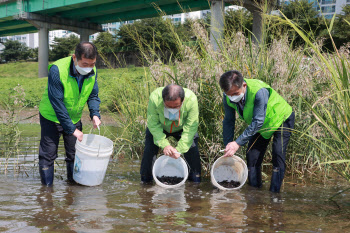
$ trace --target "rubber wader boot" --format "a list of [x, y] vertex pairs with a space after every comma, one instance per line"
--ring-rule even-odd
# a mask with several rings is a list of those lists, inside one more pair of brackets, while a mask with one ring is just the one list
[[196, 183], [200, 183], [201, 181], [201, 176], [199, 172], [190, 172], [188, 178], [188, 180], [193, 182]]
[[249, 185], [254, 187], [261, 188], [262, 186], [262, 182], [261, 167], [248, 167], [248, 177]]
[[67, 178], [68, 182], [72, 183], [76, 183], [73, 178], [73, 172], [74, 166], [74, 162], [66, 162], [67, 172]]
[[144, 184], [149, 184], [153, 183], [153, 176], [147, 176], [141, 175], [141, 182]]
[[271, 182], [270, 191], [272, 192], [279, 193], [280, 191], [281, 186], [283, 181], [284, 175], [285, 170], [281, 168], [277, 167], [273, 167], [272, 177], [271, 178]]
[[54, 165], [50, 166], [39, 166], [39, 173], [41, 177], [41, 181], [42, 185], [44, 185], [50, 187], [53, 185], [54, 173]]

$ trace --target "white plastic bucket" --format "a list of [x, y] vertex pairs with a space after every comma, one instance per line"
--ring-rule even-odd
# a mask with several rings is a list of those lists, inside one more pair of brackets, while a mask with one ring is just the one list
[[[175, 159], [165, 155], [161, 155], [155, 162], [153, 166], [152, 173], [154, 181], [155, 179], [156, 184], [162, 187], [167, 188], [175, 188], [180, 186], [184, 184], [188, 177], [188, 168], [186, 162], [180, 157], [177, 159]], [[161, 182], [156, 178], [159, 177], [163, 177], [161, 176], [176, 177], [180, 177], [184, 179], [179, 183], [174, 185], [168, 185]]]
[[[240, 157], [234, 156], [232, 157], [221, 157], [216, 160], [213, 165], [211, 169], [211, 181], [213, 185], [222, 190], [235, 190], [241, 188], [245, 183], [247, 179], [248, 175], [248, 170], [246, 164]], [[217, 183], [221, 182], [226, 180], [229, 181], [236, 181], [240, 182], [240, 186], [239, 186], [235, 188], [226, 188]]]
[[91, 134], [84, 134], [81, 143], [78, 139], [75, 146], [76, 150], [74, 165], [73, 178], [76, 182], [83, 185], [90, 186], [100, 185], [103, 181], [107, 168], [110, 156], [113, 151], [113, 142], [109, 139], [105, 137], [97, 135]]

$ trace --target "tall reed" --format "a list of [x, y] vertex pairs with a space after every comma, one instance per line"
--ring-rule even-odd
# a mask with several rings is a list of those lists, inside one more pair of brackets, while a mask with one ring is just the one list
[[[115, 140], [117, 146], [123, 156], [140, 158], [143, 151], [144, 134], [146, 129], [148, 97], [155, 86], [147, 72], [148, 68], [144, 68], [144, 75], [137, 78], [132, 78], [128, 76], [124, 76], [110, 77], [108, 81], [111, 85], [110, 89], [109, 100], [112, 103], [109, 110], [112, 110], [113, 115], [118, 127], [119, 131], [118, 135]], [[128, 75], [133, 69], [128, 69]]]
[[[349, 123], [350, 115], [350, 94], [349, 83], [350, 79], [349, 48], [347, 44], [338, 51], [334, 44], [335, 53], [332, 54], [324, 53], [319, 46], [317, 46], [312, 42], [312, 38], [307, 37], [303, 31], [296, 25], [285, 17], [284, 22], [291, 26], [305, 41], [310, 47], [315, 56], [313, 58], [319, 65], [320, 70], [327, 74], [326, 77], [328, 86], [327, 91], [320, 95], [315, 90], [313, 93], [316, 97], [316, 103], [310, 104], [307, 100], [305, 102], [314, 116], [316, 120], [315, 124], [319, 125], [323, 131], [322, 137], [311, 137], [320, 155], [320, 159], [322, 163], [328, 165], [344, 178], [350, 181], [350, 127]], [[328, 28], [329, 36], [332, 42], [333, 40], [331, 33], [335, 18], [335, 14]]]
[[24, 101], [25, 93], [23, 88], [19, 85], [12, 89], [6, 99], [2, 100], [0, 104], [2, 110], [2, 114], [0, 117], [0, 137], [1, 141], [0, 148], [0, 159], [1, 157], [0, 165], [1, 171], [7, 173], [10, 165], [14, 165], [14, 172], [18, 171], [19, 167], [18, 162], [19, 148], [20, 136], [21, 132], [19, 130], [18, 125], [20, 120], [18, 113], [23, 109], [24, 105]]
[[[345, 162], [349, 157], [349, 140], [348, 119], [349, 115], [348, 88], [348, 71], [349, 65], [345, 57], [350, 55], [345, 49], [341, 56], [321, 53], [321, 41], [307, 41], [307, 47], [293, 48], [291, 40], [284, 36], [271, 40], [265, 37], [260, 45], [256, 45], [240, 31], [226, 33], [218, 51], [214, 51], [210, 43], [208, 34], [202, 22], [194, 21], [190, 24], [197, 40], [195, 44], [190, 44], [180, 40], [173, 25], [169, 22], [168, 27], [173, 31], [172, 35], [177, 41], [178, 53], [166, 64], [157, 50], [156, 43], [148, 44], [136, 33], [130, 30], [130, 34], [137, 43], [143, 58], [149, 65], [149, 73], [145, 73], [147, 87], [136, 91], [142, 84], [133, 85], [125, 84], [133, 91], [127, 92], [118, 89], [115, 93], [118, 98], [118, 109], [127, 131], [133, 135], [132, 145], [138, 149], [133, 151], [139, 156], [142, 152], [144, 135], [147, 102], [149, 94], [158, 86], [163, 86], [170, 83], [176, 83], [190, 89], [196, 93], [198, 97], [200, 114], [199, 139], [201, 157], [204, 170], [208, 172], [213, 161], [221, 155], [218, 151], [223, 148], [222, 135], [222, 122], [224, 115], [222, 102], [223, 94], [218, 84], [219, 77], [226, 71], [235, 69], [240, 71], [246, 78], [253, 78], [262, 80], [272, 86], [293, 108], [296, 114], [295, 132], [292, 136], [288, 149], [287, 164], [292, 174], [301, 177], [308, 173], [313, 173], [326, 168], [322, 162], [332, 163], [333, 167], [339, 172], [348, 168]], [[247, 125], [241, 121], [236, 121], [235, 139], [241, 134]], [[303, 38], [308, 39], [293, 23], [286, 19], [280, 23], [285, 27], [292, 26]], [[273, 17], [265, 14], [265, 32], [276, 26], [268, 23]], [[271, 168], [271, 153], [267, 152], [264, 166]], [[245, 146], [237, 153], [244, 157]], [[348, 175], [342, 174], [346, 179]], [[323, 159], [326, 154], [328, 159]]]

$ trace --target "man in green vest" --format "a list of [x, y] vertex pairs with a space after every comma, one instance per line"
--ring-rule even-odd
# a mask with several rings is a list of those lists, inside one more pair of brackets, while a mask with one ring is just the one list
[[67, 178], [69, 182], [74, 182], [73, 177], [73, 171], [75, 152], [75, 146], [76, 140], [82, 141], [83, 137], [81, 118], [84, 106], [87, 102], [90, 111], [90, 115], [94, 128], [98, 127], [101, 124], [99, 110], [100, 100], [98, 96], [97, 73], [95, 65], [97, 56], [97, 49], [92, 43], [86, 42], [77, 44], [74, 55], [58, 60], [49, 66], [48, 83], [39, 106], [41, 131], [41, 137], [39, 151], [39, 171], [41, 178], [41, 184], [48, 186], [52, 186], [54, 177], [54, 162], [57, 157], [57, 152], [60, 136], [63, 135], [64, 144], [66, 153]]
[[[201, 179], [201, 167], [198, 146], [198, 135], [197, 131], [199, 122], [198, 113], [198, 103], [196, 95], [190, 90], [174, 84], [158, 88], [150, 94], [147, 113], [147, 124], [145, 146], [140, 171], [142, 183], [149, 183], [153, 181], [152, 170], [152, 166], [153, 160], [158, 153], [160, 147], [164, 155], [177, 159], [183, 154], [189, 166], [189, 173], [188, 180], [199, 183]], [[173, 147], [167, 139], [170, 136], [174, 137], [178, 142], [177, 146]]]
[[[224, 93], [223, 100], [225, 115], [223, 122], [223, 138], [225, 147], [224, 156], [233, 156], [240, 147], [248, 143], [246, 155], [248, 170], [248, 181], [251, 186], [260, 188], [262, 186], [261, 167], [265, 152], [271, 138], [273, 137], [272, 152], [272, 159], [273, 169], [270, 187], [270, 191], [275, 192], [280, 192], [280, 188], [284, 177], [285, 169], [285, 162], [287, 146], [294, 126], [295, 115], [290, 105], [273, 89], [267, 84], [259, 80], [253, 79], [244, 79], [240, 72], [234, 70], [224, 73], [221, 77], [219, 83]], [[242, 134], [233, 142], [235, 127], [236, 111], [240, 118], [246, 122], [248, 126]]]

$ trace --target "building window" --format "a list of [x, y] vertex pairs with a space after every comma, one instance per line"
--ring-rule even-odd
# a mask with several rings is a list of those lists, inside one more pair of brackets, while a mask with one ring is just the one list
[[328, 14], [323, 16], [326, 18], [327, 19], [332, 19], [334, 14]]
[[321, 9], [322, 13], [334, 13], [335, 11], [335, 6], [322, 6]]
[[336, 2], [336, 0], [322, 0], [321, 3], [324, 4], [335, 4]]

